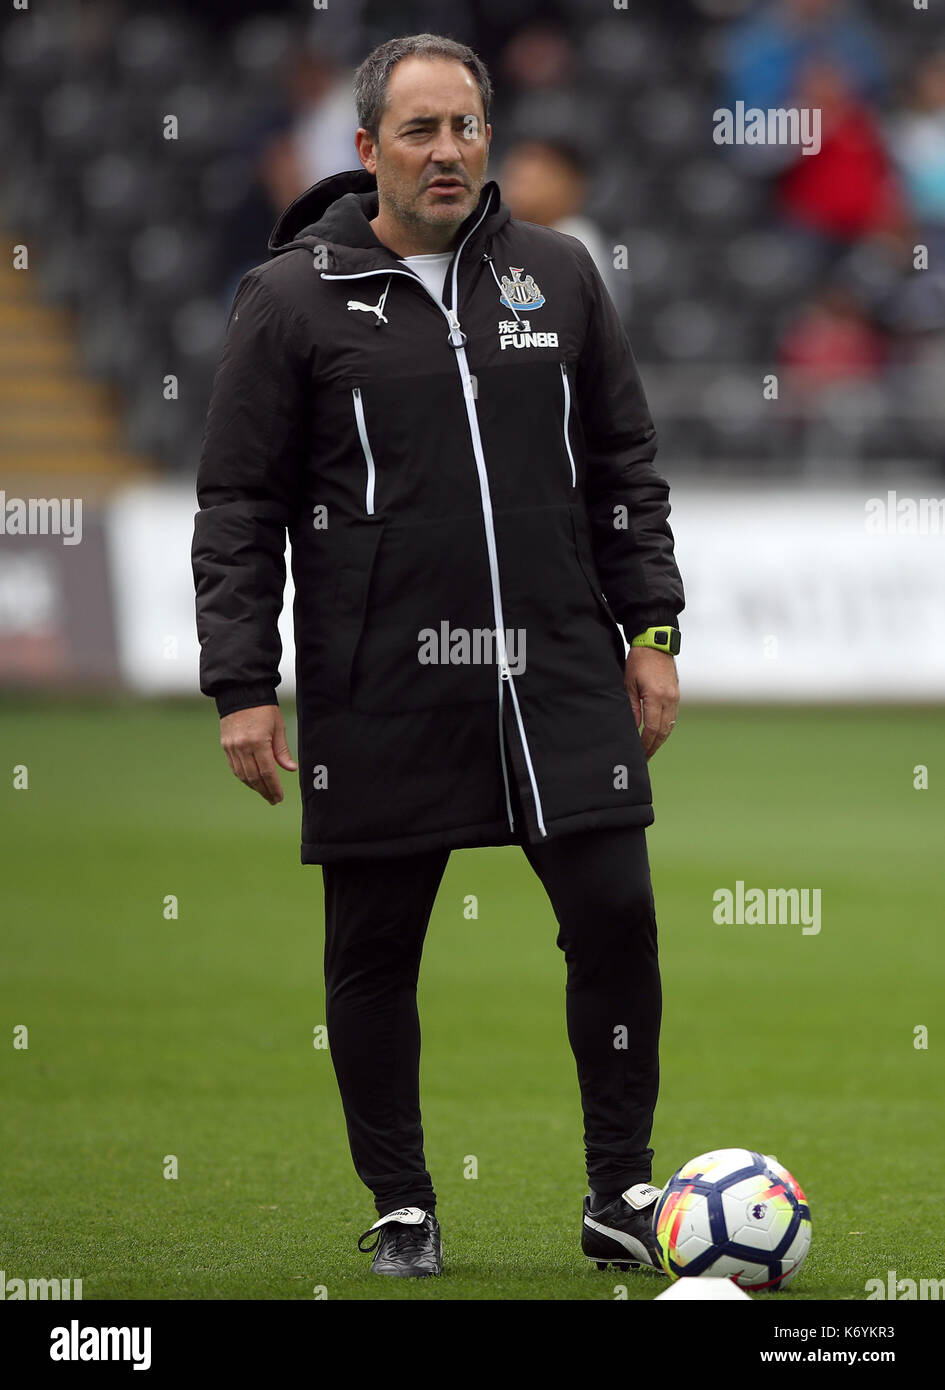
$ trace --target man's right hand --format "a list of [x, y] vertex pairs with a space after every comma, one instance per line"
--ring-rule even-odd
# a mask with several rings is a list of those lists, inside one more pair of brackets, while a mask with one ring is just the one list
[[278, 705], [267, 705], [236, 711], [220, 719], [221, 744], [233, 773], [243, 782], [257, 792], [273, 806], [285, 799], [275, 764], [286, 770], [298, 771], [289, 749], [284, 722]]

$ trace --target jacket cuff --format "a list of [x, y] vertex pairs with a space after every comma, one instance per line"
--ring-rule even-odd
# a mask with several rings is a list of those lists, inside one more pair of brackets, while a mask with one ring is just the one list
[[253, 685], [233, 685], [219, 691], [214, 697], [220, 718], [243, 709], [278, 704], [275, 687], [265, 682]]
[[649, 628], [659, 626], [670, 626], [679, 630], [678, 615], [670, 608], [647, 610], [641, 613], [633, 613], [623, 616], [620, 620], [626, 640], [629, 644], [632, 639]]

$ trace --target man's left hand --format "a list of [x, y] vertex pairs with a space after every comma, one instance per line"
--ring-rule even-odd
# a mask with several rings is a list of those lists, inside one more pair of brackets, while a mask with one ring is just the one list
[[680, 695], [675, 661], [672, 655], [654, 648], [638, 647], [629, 649], [625, 670], [625, 684], [630, 700], [636, 724], [640, 731], [646, 757], [648, 761], [668, 738], [676, 719]]

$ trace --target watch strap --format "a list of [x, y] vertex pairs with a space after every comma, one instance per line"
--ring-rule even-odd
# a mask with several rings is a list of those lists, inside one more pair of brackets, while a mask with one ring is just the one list
[[633, 638], [630, 643], [630, 647], [649, 647], [663, 651], [674, 656], [679, 652], [681, 644], [681, 635], [678, 629], [671, 625], [665, 624], [650, 627]]

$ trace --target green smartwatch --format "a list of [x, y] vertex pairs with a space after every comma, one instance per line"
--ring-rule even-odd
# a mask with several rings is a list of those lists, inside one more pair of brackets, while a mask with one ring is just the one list
[[634, 637], [630, 643], [630, 647], [646, 647], [655, 648], [672, 655], [679, 654], [681, 643], [681, 634], [677, 628], [667, 625], [662, 625], [649, 628]]

